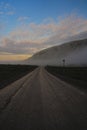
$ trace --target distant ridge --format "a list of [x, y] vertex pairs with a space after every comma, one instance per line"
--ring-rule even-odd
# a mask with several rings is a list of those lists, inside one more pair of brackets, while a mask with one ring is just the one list
[[43, 65], [57, 65], [62, 66], [63, 64], [63, 58], [65, 61], [65, 65], [68, 66], [66, 65], [71, 66], [87, 66], [87, 39], [83, 39], [85, 40], [79, 40], [73, 41], [60, 45], [45, 49], [35, 54], [30, 58], [26, 59], [28, 60], [23, 61], [23, 63], [28, 64]]

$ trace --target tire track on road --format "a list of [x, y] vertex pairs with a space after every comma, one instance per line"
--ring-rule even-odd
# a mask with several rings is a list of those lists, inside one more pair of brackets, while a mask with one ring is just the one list
[[[82, 130], [87, 130], [87, 96], [76, 89], [72, 86], [53, 76], [49, 73], [42, 67], [39, 67], [31, 73], [31, 76], [29, 75], [22, 79], [17, 82], [12, 86], [8, 87], [11, 93], [9, 96], [9, 91], [8, 91], [4, 93], [5, 88], [1, 94], [2, 94], [6, 95], [8, 100], [8, 97], [12, 95], [14, 93], [14, 94], [11, 98], [10, 102], [6, 105], [5, 109], [2, 112], [0, 119], [0, 130], [6, 130], [4, 129], [13, 130], [20, 130], [18, 129], [25, 130], [23, 129], [30, 130], [59, 130], [75, 130], [73, 129]], [[15, 93], [14, 92], [17, 90], [11, 92], [10, 88], [12, 89], [14, 85], [17, 89], [21, 85], [22, 85], [19, 90]], [[4, 99], [3, 97], [3, 101], [5, 100], [6, 102], [6, 98]], [[19, 85], [17, 86], [16, 87], [15, 85]]]
[[[32, 72], [28, 74], [22, 78], [17, 81], [16, 81], [10, 85], [7, 86], [7, 87], [0, 91], [0, 115], [2, 111], [5, 111], [3, 110], [7, 108], [7, 107], [10, 103], [14, 96], [24, 87], [25, 87], [26, 82], [28, 81], [28, 83], [31, 79], [32, 81], [32, 73], [34, 72]], [[4, 95], [3, 91], [7, 90], [8, 88], [9, 90], [10, 95], [8, 97], [7, 94], [9, 93], [5, 93]], [[15, 88], [14, 92], [11, 92], [10, 94], [10, 88], [13, 89], [10, 87], [14, 87], [17, 86], [17, 88]], [[15, 86], [14, 84], [17, 82], [17, 83]], [[33, 75], [34, 75], [34, 74], [33, 73]], [[6, 98], [6, 96], [7, 96], [7, 97]], [[5, 97], [5, 98], [4, 99], [4, 97]], [[1, 103], [2, 103], [2, 104], [1, 105]], [[4, 104], [3, 105], [3, 103], [4, 103]]]

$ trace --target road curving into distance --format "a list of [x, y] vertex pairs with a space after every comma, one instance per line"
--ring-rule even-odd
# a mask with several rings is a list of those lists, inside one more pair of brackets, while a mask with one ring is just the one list
[[76, 88], [55, 77], [46, 71], [43, 67], [39, 67], [29, 74], [19, 80], [18, 80], [7, 87], [1, 90], [0, 91], [0, 130], [75, 130], [73, 129], [80, 130], [87, 130], [87, 95]]

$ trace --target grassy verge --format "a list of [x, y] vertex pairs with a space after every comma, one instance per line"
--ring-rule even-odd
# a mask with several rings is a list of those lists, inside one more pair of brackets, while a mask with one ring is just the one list
[[65, 81], [74, 85], [80, 89], [85, 90], [87, 90], [87, 67], [59, 67], [47, 66], [45, 67], [47, 71], [59, 78]]
[[13, 82], [17, 80], [30, 72], [34, 70], [37, 66], [22, 65], [0, 65], [0, 89], [4, 88], [4, 87]]

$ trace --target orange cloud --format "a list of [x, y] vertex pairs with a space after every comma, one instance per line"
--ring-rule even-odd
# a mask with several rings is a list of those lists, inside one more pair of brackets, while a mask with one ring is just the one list
[[[57, 21], [52, 20], [52, 19], [47, 22], [43, 22], [39, 24], [33, 23], [32, 23], [21, 25], [11, 32], [9, 33], [7, 37], [3, 37], [0, 42], [0, 52], [6, 52], [16, 54], [21, 54], [26, 55], [24, 54], [29, 54], [31, 55], [44, 48], [46, 48], [52, 46], [57, 45], [64, 42], [72, 40], [76, 40], [82, 38], [87, 38], [87, 19], [82, 18], [72, 14], [73, 15], [68, 16]], [[23, 18], [19, 19], [22, 20], [22, 19]]]
[[0, 61], [8, 61], [6, 60], [10, 61], [14, 61], [17, 60], [15, 61], [19, 60], [18, 61], [27, 59], [28, 58], [32, 56], [30, 55], [17, 55], [9, 54], [11, 55], [4, 54], [0, 54]]

